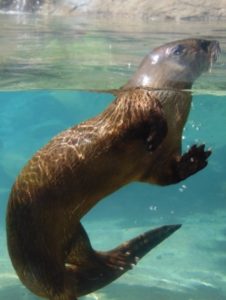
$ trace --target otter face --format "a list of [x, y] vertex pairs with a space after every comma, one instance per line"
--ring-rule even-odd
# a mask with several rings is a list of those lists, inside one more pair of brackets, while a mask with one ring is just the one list
[[190, 88], [196, 79], [204, 72], [208, 70], [217, 59], [220, 49], [218, 41], [212, 41], [200, 39], [186, 39], [169, 43], [155, 49], [145, 57], [137, 71], [125, 87], [128, 88], [136, 87], [163, 88], [163, 89], [170, 88]]

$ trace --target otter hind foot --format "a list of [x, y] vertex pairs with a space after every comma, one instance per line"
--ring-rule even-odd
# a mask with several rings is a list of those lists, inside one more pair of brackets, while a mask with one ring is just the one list
[[[169, 225], [167, 226], [163, 226], [146, 232], [122, 244], [116, 248], [107, 252], [98, 252], [90, 249], [90, 254], [83, 250], [80, 254], [79, 252], [81, 264], [77, 263], [65, 264], [67, 275], [71, 282], [75, 281], [76, 289], [76, 296], [82, 296], [95, 291], [107, 285], [118, 278], [135, 265], [138, 261], [140, 259], [152, 249], [182, 226], [180, 225]], [[85, 260], [83, 260], [83, 255], [85, 256]]]
[[102, 260], [107, 268], [109, 268], [116, 271], [124, 271], [124, 272], [130, 269], [138, 262], [139, 258], [134, 256], [130, 251], [131, 250], [126, 251], [126, 247], [120, 247], [113, 250], [106, 252], [97, 252], [97, 256], [98, 254], [101, 261]]
[[189, 151], [181, 156], [179, 161], [177, 161], [176, 166], [176, 171], [178, 179], [178, 181], [182, 180], [194, 174], [207, 166], [208, 162], [207, 161], [208, 157], [212, 154], [210, 150], [205, 151], [205, 145], [203, 144], [199, 146], [195, 145], [193, 145], [189, 150]]
[[97, 252], [97, 254], [104, 264], [105, 273], [107, 281], [105, 285], [116, 279], [129, 270], [133, 268], [142, 257], [177, 230], [182, 226], [180, 225], [166, 225], [146, 232], [122, 244], [116, 248], [107, 252]]
[[146, 254], [174, 232], [182, 226], [180, 225], [170, 225], [164, 226], [146, 232], [126, 242], [114, 249], [110, 251], [106, 252], [99, 252], [99, 253], [105, 261], [106, 265], [114, 270], [119, 270], [122, 274], [136, 265], [139, 260]]

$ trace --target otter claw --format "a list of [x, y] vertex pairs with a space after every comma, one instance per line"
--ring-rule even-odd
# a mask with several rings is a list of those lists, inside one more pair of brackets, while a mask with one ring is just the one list
[[181, 156], [179, 160], [176, 165], [177, 182], [186, 178], [190, 176], [204, 168], [207, 164], [207, 158], [213, 153], [209, 150], [205, 151], [205, 145], [203, 144], [199, 146], [195, 145], [194, 145], [190, 148], [188, 152]]

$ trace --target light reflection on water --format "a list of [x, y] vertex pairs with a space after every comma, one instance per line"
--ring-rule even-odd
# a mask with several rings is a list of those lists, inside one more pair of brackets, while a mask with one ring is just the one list
[[225, 90], [226, 56], [226, 30], [223, 23], [184, 22], [180, 23], [172, 22], [153, 22], [136, 24], [127, 22], [120, 24], [104, 20], [90, 19], [92, 20], [76, 19], [72, 17], [65, 18], [59, 17], [50, 17], [23, 15], [0, 15], [1, 60], [0, 65], [0, 88], [5, 90], [20, 89], [96, 89], [117, 88], [126, 82], [143, 57], [154, 47], [173, 40], [191, 37], [203, 37], [220, 40], [222, 51], [221, 57], [211, 74], [204, 75], [194, 87], [198, 90], [202, 89], [217, 92]]

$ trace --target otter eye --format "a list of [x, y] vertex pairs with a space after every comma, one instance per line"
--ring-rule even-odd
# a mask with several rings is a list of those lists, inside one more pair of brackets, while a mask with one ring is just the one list
[[176, 47], [172, 49], [172, 54], [177, 56], [183, 54], [185, 49], [186, 48], [182, 45], [177, 45]]

